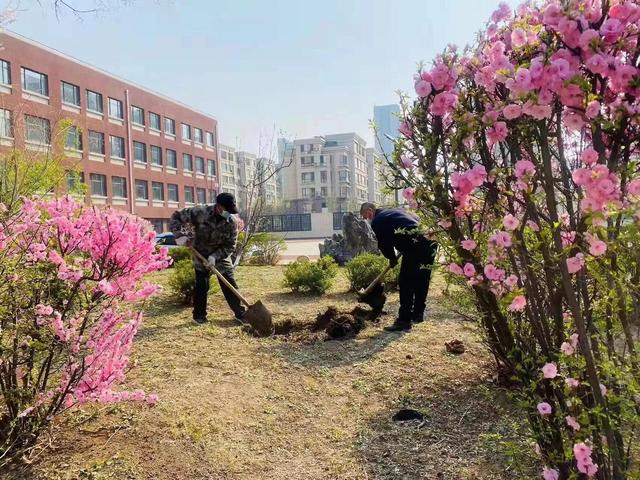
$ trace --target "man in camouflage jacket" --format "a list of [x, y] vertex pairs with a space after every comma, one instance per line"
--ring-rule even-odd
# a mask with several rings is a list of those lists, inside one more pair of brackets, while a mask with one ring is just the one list
[[[238, 213], [234, 197], [229, 193], [221, 193], [216, 198], [216, 204], [182, 209], [175, 212], [170, 219], [169, 228], [175, 234], [177, 244], [192, 246], [204, 257], [237, 289], [233, 273], [233, 266], [230, 256], [235, 250], [238, 234], [236, 220], [231, 216]], [[193, 260], [195, 270], [196, 280], [194, 295], [193, 319], [198, 323], [207, 323], [207, 297], [210, 284], [211, 273], [195, 256]], [[245, 310], [240, 301], [229, 288], [218, 279], [221, 289], [228, 304], [237, 319], [242, 318]]]

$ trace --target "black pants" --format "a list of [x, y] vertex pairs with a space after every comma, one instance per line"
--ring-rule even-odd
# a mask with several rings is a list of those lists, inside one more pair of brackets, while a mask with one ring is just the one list
[[410, 323], [413, 319], [421, 318], [424, 313], [426, 305], [426, 300], [430, 282], [432, 267], [435, 260], [437, 245], [436, 243], [426, 239], [421, 239], [402, 252], [401, 266], [399, 275], [400, 305], [398, 320], [399, 323]]
[[[211, 272], [195, 268], [195, 274], [196, 278], [195, 285], [193, 307], [193, 319], [207, 319], [207, 298], [210, 285]], [[223, 294], [229, 306], [236, 317], [241, 317], [245, 310], [240, 301], [229, 288], [218, 279]], [[236, 289], [238, 288], [233, 275], [233, 271], [227, 271], [222, 274]]]

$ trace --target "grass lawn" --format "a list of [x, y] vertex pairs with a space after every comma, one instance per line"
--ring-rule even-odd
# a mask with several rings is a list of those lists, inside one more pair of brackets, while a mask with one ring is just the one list
[[[200, 327], [192, 322], [190, 309], [180, 306], [166, 291], [147, 306], [144, 325], [138, 334], [126, 387], [159, 393], [161, 401], [153, 408], [138, 405], [92, 406], [66, 414], [54, 427], [48, 448], [39, 455], [29, 469], [8, 478], [61, 479], [156, 479], [161, 480], [248, 479], [499, 479], [530, 478], [529, 461], [510, 457], [510, 443], [519, 441], [523, 420], [514, 414], [504, 393], [491, 384], [491, 363], [472, 323], [463, 321], [444, 309], [441, 283], [437, 279], [430, 292], [428, 321], [405, 334], [383, 332], [381, 327], [391, 322], [397, 309], [397, 295], [392, 295], [380, 325], [370, 325], [353, 340], [306, 343], [285, 337], [258, 339], [245, 334], [236, 324], [220, 292], [210, 294], [209, 325]], [[241, 288], [253, 302], [259, 298], [273, 311], [275, 320], [311, 321], [330, 304], [349, 311], [356, 304], [342, 273], [330, 294], [319, 298], [290, 294], [281, 287], [282, 267], [240, 267], [237, 277]], [[390, 417], [403, 406], [419, 410], [427, 416], [423, 427], [397, 425]], [[463, 340], [467, 351], [458, 357], [447, 353], [443, 344], [455, 338]], [[165, 285], [171, 270], [155, 275], [153, 279]]]

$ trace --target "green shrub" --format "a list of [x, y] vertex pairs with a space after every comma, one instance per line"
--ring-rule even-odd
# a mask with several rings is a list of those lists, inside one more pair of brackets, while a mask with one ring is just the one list
[[187, 247], [178, 246], [168, 249], [168, 255], [172, 258], [173, 262], [172, 264], [176, 264], [178, 262], [182, 260], [188, 259], [190, 260], [192, 258], [190, 249]]
[[333, 258], [326, 256], [315, 262], [303, 261], [299, 260], [287, 265], [284, 274], [284, 280], [283, 285], [295, 292], [299, 292], [317, 294], [323, 294], [331, 287], [338, 272], [338, 266]]
[[189, 259], [182, 259], [174, 262], [174, 267], [169, 280], [169, 286], [175, 295], [181, 298], [185, 305], [191, 305], [193, 302], [193, 297], [195, 286], [195, 273], [192, 261]]
[[286, 247], [286, 243], [282, 237], [266, 232], [261, 232], [254, 235], [249, 243], [247, 250], [251, 252], [248, 263], [255, 265], [276, 265], [280, 258], [281, 251]]
[[[385, 257], [377, 254], [367, 252], [359, 255], [346, 264], [346, 273], [352, 291], [357, 291], [365, 288], [388, 266], [389, 262]], [[397, 288], [399, 271], [399, 265], [386, 274], [384, 278], [385, 286], [389, 289]]]
[[[184, 305], [192, 305], [195, 286], [195, 271], [191, 258], [178, 260], [175, 264], [168, 282], [171, 291], [183, 301]], [[220, 290], [215, 275], [212, 275], [211, 280], [209, 293], [214, 293]]]

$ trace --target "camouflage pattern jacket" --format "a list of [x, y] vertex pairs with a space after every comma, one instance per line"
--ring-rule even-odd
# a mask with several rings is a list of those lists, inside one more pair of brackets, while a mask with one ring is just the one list
[[[236, 221], [231, 217], [227, 219], [215, 214], [214, 205], [199, 207], [185, 208], [177, 211], [172, 215], [169, 224], [169, 228], [174, 234], [176, 238], [187, 236], [192, 239], [194, 248], [206, 258], [213, 255], [216, 260], [216, 268], [223, 274], [233, 269], [230, 255], [235, 251], [238, 233]], [[201, 269], [205, 269], [199, 260], [194, 258], [194, 267]]]

